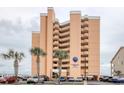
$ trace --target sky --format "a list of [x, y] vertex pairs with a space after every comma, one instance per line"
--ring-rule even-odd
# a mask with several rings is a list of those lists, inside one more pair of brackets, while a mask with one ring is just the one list
[[[0, 53], [6, 52], [8, 49], [12, 49], [23, 52], [25, 53], [25, 57], [19, 65], [19, 74], [31, 74], [31, 56], [29, 50], [31, 47], [32, 36], [32, 31], [39, 31], [40, 28], [39, 27], [40, 22], [39, 17], [40, 19], [40, 13], [47, 13], [47, 7], [22, 7], [12, 7], [14, 8], [6, 7], [1, 7], [0, 10]], [[100, 16], [100, 73], [103, 75], [110, 75], [110, 62], [113, 57], [120, 47], [124, 45], [124, 37], [123, 39], [124, 31], [124, 18], [123, 20], [124, 14], [124, 8], [114, 8], [94, 7], [55, 7], [54, 10], [55, 10], [56, 18], [58, 18], [60, 22], [65, 22], [63, 21], [69, 20], [70, 11], [74, 11], [76, 10], [81, 11], [82, 15], [96, 16]], [[0, 59], [0, 74], [12, 74], [14, 73], [13, 68], [13, 60], [3, 60], [1, 57]]]

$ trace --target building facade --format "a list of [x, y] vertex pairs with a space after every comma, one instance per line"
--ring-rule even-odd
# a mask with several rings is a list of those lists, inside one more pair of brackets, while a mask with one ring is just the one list
[[[59, 22], [55, 17], [54, 9], [52, 8], [48, 8], [48, 13], [41, 13], [40, 18], [40, 32], [33, 32], [32, 35], [32, 47], [39, 47], [43, 49], [47, 54], [46, 57], [41, 57], [41, 68], [40, 72], [41, 74], [49, 76], [51, 79], [53, 76], [53, 74], [58, 72], [58, 59], [53, 57], [53, 52], [56, 50], [60, 49], [68, 52], [69, 56], [69, 58], [64, 60], [62, 60], [62, 70], [61, 75], [64, 76], [70, 76], [75, 77], [84, 75], [86, 71], [86, 75], [92, 75], [98, 77], [99, 77], [100, 73], [100, 17], [98, 16], [81, 16], [81, 12], [79, 11], [71, 11], [70, 14], [70, 20], [65, 21], [67, 22], [59, 23]], [[32, 57], [32, 75], [35, 75], [36, 73], [36, 59], [33, 55]], [[77, 60], [75, 63], [74, 59], [78, 59]]]
[[111, 75], [114, 76], [119, 76], [124, 77], [124, 47], [121, 47], [117, 52], [113, 58], [111, 62]]

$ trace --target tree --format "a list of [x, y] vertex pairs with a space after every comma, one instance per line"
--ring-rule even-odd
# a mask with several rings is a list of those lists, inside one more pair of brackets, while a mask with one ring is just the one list
[[67, 51], [59, 50], [55, 50], [53, 54], [53, 58], [54, 57], [59, 59], [58, 64], [59, 73], [58, 76], [58, 84], [60, 84], [60, 80], [61, 72], [61, 68], [62, 60], [68, 58], [68, 52]]
[[21, 60], [25, 57], [24, 54], [24, 53], [12, 50], [11, 48], [7, 53], [3, 53], [1, 54], [4, 59], [6, 60], [10, 59], [14, 60], [14, 65], [13, 63], [14, 69], [14, 73], [17, 79], [18, 75], [19, 62], [21, 62]]
[[32, 48], [30, 51], [32, 55], [36, 56], [37, 69], [38, 82], [39, 84], [40, 78], [40, 56], [45, 56], [46, 54], [41, 48], [35, 47], [36, 48]]

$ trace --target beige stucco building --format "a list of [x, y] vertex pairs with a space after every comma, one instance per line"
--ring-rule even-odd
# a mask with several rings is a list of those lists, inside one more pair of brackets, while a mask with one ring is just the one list
[[[85, 69], [87, 75], [93, 75], [97, 77], [99, 77], [100, 73], [100, 17], [98, 16], [81, 16], [81, 12], [79, 11], [71, 11], [70, 14], [70, 19], [62, 23], [59, 23], [59, 22], [55, 17], [54, 9], [52, 8], [48, 8], [48, 13], [41, 13], [40, 18], [40, 32], [33, 32], [32, 35], [32, 47], [39, 47], [43, 49], [47, 54], [47, 56], [45, 57], [41, 57], [41, 68], [40, 73], [48, 76], [51, 78], [54, 76], [52, 75], [58, 71], [57, 67], [58, 65], [58, 60], [57, 58], [53, 58], [53, 51], [59, 49], [67, 51], [69, 54], [69, 58], [65, 60], [62, 60], [62, 76], [72, 76], [76, 78], [78, 76], [84, 75]], [[36, 59], [33, 55], [32, 60], [32, 74], [35, 75], [36, 73]], [[73, 60], [75, 56], [78, 59], [77, 62], [74, 62]], [[85, 61], [86, 63], [86, 68], [85, 65]]]
[[119, 76], [120, 76], [124, 77], [124, 47], [120, 47], [120, 48], [117, 52], [113, 58], [111, 62], [111, 75], [113, 76], [117, 76], [117, 73], [115, 72], [120, 71], [121, 72]]

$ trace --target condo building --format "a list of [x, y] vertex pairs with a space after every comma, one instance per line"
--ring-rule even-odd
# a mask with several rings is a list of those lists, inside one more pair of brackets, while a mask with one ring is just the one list
[[112, 59], [111, 62], [111, 75], [113, 76], [117, 76], [124, 77], [124, 47], [120, 47], [120, 48]]
[[[38, 32], [33, 32], [32, 35], [32, 47], [39, 47], [44, 50], [47, 54], [45, 57], [41, 57], [40, 68], [40, 74], [45, 75], [46, 75], [52, 79], [53, 78], [55, 73], [58, 73], [58, 59], [53, 57], [53, 52], [56, 50], [63, 50], [68, 52], [70, 58], [62, 60], [61, 75], [62, 76], [71, 76], [75, 78], [86, 74], [88, 76], [94, 76], [97, 78], [99, 77], [100, 73], [100, 17], [98, 16], [87, 16], [89, 15], [81, 16], [81, 11], [71, 11], [70, 14], [70, 19], [62, 23], [60, 23], [58, 19], [55, 18], [55, 14], [54, 9], [49, 7], [48, 9], [48, 13], [41, 13], [40, 16], [40, 31]], [[37, 71], [36, 58], [35, 56], [32, 56], [32, 75], [35, 75]], [[76, 58], [76, 62], [75, 60]]]

